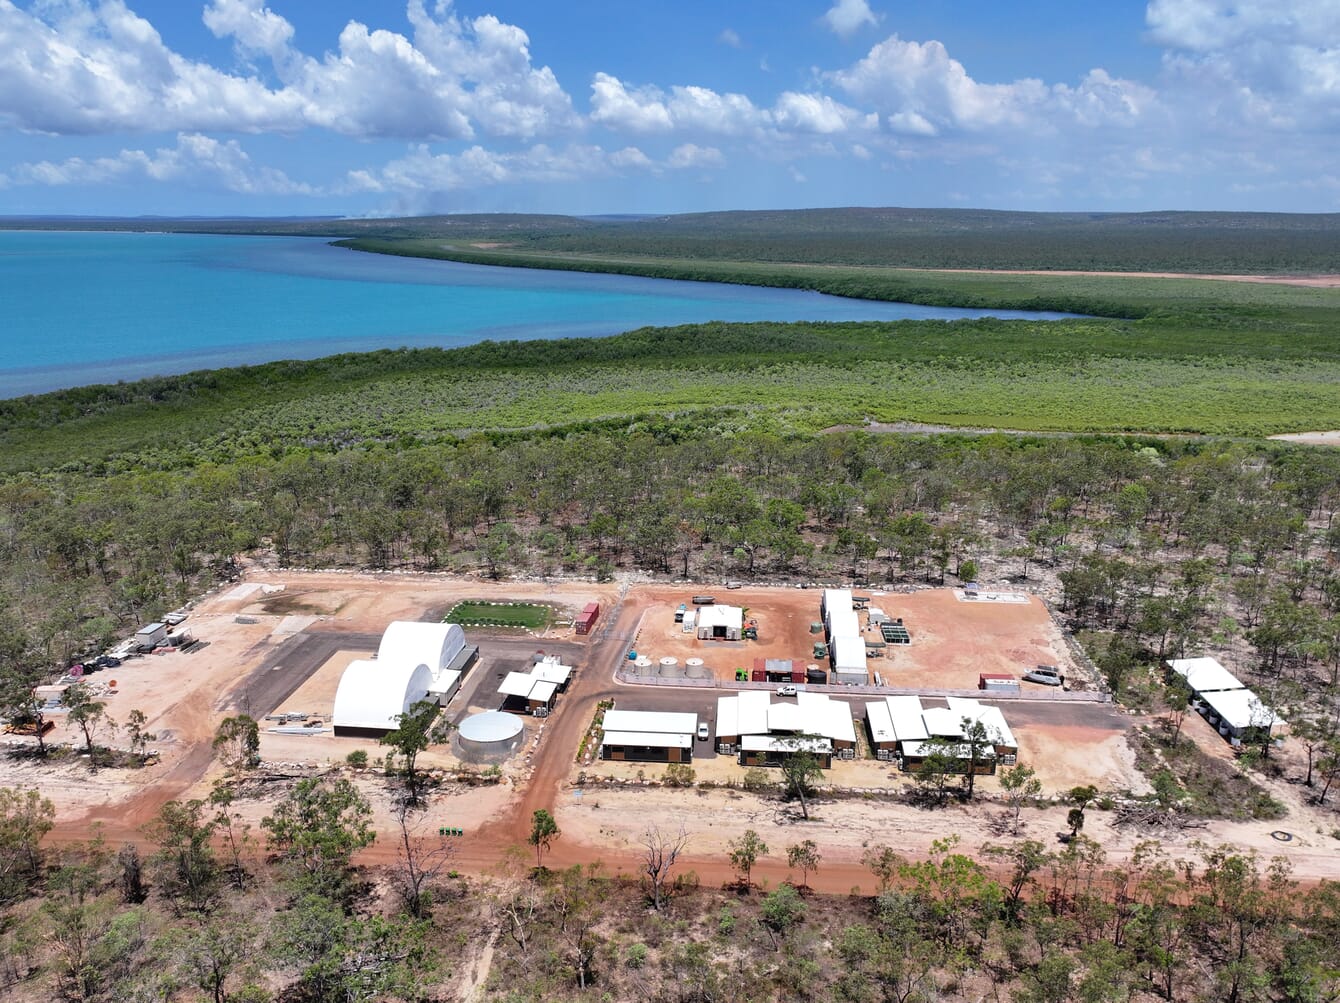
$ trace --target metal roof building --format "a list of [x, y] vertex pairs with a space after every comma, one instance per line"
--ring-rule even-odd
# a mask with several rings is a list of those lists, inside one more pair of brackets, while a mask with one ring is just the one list
[[1171, 660], [1167, 663], [1173, 672], [1183, 677], [1192, 691], [1197, 694], [1245, 689], [1244, 684], [1212, 657], [1195, 657], [1197, 658]]
[[377, 653], [377, 660], [388, 662], [409, 662], [415, 664], [426, 664], [435, 674], [446, 669], [465, 647], [463, 628], [455, 624], [406, 621], [394, 621], [385, 629]]
[[378, 660], [355, 660], [345, 669], [336, 692], [332, 717], [334, 733], [337, 737], [379, 737], [398, 728], [397, 716], [408, 712], [413, 704], [427, 697], [433, 674], [426, 664], [388, 664]]
[[1264, 703], [1251, 690], [1239, 689], [1204, 693], [1200, 696], [1211, 713], [1211, 723], [1217, 725], [1221, 734], [1234, 739], [1249, 739], [1263, 731], [1267, 737], [1280, 720], [1276, 712]]

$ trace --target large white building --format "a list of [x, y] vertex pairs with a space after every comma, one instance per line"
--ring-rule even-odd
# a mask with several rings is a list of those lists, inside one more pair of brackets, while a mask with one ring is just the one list
[[414, 703], [428, 698], [444, 706], [457, 691], [463, 674], [477, 650], [467, 646], [462, 628], [456, 624], [397, 621], [391, 623], [383, 633], [375, 659], [356, 660], [347, 667], [337, 688], [332, 717], [335, 736], [380, 737], [398, 726], [397, 716], [407, 712]]
[[426, 698], [434, 675], [425, 663], [385, 663], [379, 660], [353, 660], [343, 673], [336, 693], [332, 718], [335, 736], [340, 737], [379, 737], [399, 727], [398, 716], [408, 712], [414, 703]]
[[800, 690], [795, 703], [771, 702], [769, 692], [749, 689], [736, 695], [718, 698], [716, 730], [718, 751], [726, 754], [738, 752], [743, 765], [774, 765], [802, 745], [817, 756], [826, 768], [833, 758], [854, 758], [856, 741], [855, 728], [849, 705], [822, 694]]

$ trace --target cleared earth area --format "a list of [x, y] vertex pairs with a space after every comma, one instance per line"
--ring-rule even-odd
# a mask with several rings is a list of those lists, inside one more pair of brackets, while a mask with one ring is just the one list
[[[664, 764], [577, 762], [578, 747], [603, 700], [627, 710], [692, 711], [715, 732], [716, 700], [734, 691], [734, 670], [759, 658], [812, 659], [820, 589], [560, 582], [487, 582], [439, 576], [252, 571], [244, 579], [196, 602], [187, 625], [207, 645], [194, 652], [144, 656], [94, 675], [114, 720], [137, 708], [146, 714], [159, 760], [142, 770], [90, 769], [77, 755], [51, 766], [17, 754], [0, 760], [0, 784], [39, 787], [58, 807], [57, 841], [84, 839], [98, 822], [109, 842], [139, 838], [139, 830], [168, 798], [204, 797], [222, 772], [211, 747], [215, 728], [226, 715], [295, 712], [328, 726], [338, 679], [351, 660], [370, 656], [391, 620], [437, 620], [462, 599], [543, 603], [556, 609], [556, 622], [544, 630], [469, 628], [466, 639], [481, 652], [444, 714], [455, 725], [477, 711], [500, 709], [498, 682], [542, 650], [575, 667], [575, 676], [547, 719], [524, 717], [524, 742], [487, 785], [473, 786], [451, 779], [461, 764], [449, 743], [429, 749], [419, 762], [448, 771], [427, 823], [464, 827], [455, 858], [466, 871], [492, 868], [506, 847], [524, 842], [531, 812], [542, 806], [554, 810], [564, 834], [554, 851], [554, 863], [602, 860], [613, 869], [636, 869], [641, 835], [656, 825], [690, 831], [692, 864], [702, 878], [728, 877], [725, 843], [752, 827], [780, 845], [812, 837], [825, 848], [825, 866], [816, 883], [842, 892], [867, 880], [859, 861], [867, 846], [884, 842], [909, 855], [930, 852], [933, 841], [958, 836], [970, 850], [1002, 837], [1003, 806], [996, 777], [979, 778], [980, 803], [932, 810], [911, 807], [901, 798], [913, 781], [893, 764], [873, 759], [862, 735], [856, 761], [836, 761], [808, 821], [777, 797], [738, 790], [744, 771], [733, 756], [716, 755], [712, 742], [696, 741], [692, 761], [697, 781], [719, 786], [684, 790], [659, 786]], [[908, 627], [913, 641], [869, 663], [888, 685], [924, 690], [926, 706], [942, 705], [935, 692], [974, 689], [981, 672], [1021, 673], [1039, 662], [1060, 665], [1076, 690], [1086, 685], [1046, 607], [1032, 595], [1001, 594], [998, 601], [968, 600], [951, 588], [866, 597]], [[1113, 704], [1024, 684], [1024, 699], [999, 702], [1019, 744], [1019, 761], [1035, 767], [1047, 797], [1085, 783], [1113, 793], [1147, 790], [1126, 738], [1134, 719]], [[349, 752], [364, 750], [375, 767], [350, 771], [378, 809], [378, 827], [391, 834], [389, 781], [375, 766], [386, 750], [373, 740], [273, 733], [263, 721], [261, 753], [275, 784], [248, 789], [237, 810], [257, 822], [293, 778], [343, 766]], [[759, 641], [701, 641], [673, 621], [677, 606], [703, 594], [743, 607], [758, 627]], [[625, 673], [630, 649], [678, 662], [701, 658], [711, 677], [637, 685]], [[1227, 839], [1274, 854], [1270, 824], [1212, 824], [1211, 828], [1164, 838], [1171, 850], [1191, 852], [1191, 839]], [[1301, 832], [1285, 849], [1304, 877], [1340, 873], [1325, 836]], [[1065, 806], [1050, 802], [1023, 812], [1023, 833], [1044, 840], [1065, 829]], [[1134, 847], [1141, 834], [1115, 830], [1100, 811], [1087, 829], [1113, 854]], [[849, 702], [861, 736], [865, 702], [878, 698], [877, 689], [829, 687], [830, 696]], [[589, 602], [602, 604], [593, 633], [577, 637], [570, 621]], [[1187, 732], [1217, 755], [1219, 737], [1192, 724]], [[764, 861], [760, 873], [778, 881], [786, 875], [780, 863]], [[48, 741], [83, 744], [62, 724]], [[393, 852], [388, 838], [367, 852], [371, 859]], [[1292, 798], [1290, 810], [1305, 816], [1301, 797]]]

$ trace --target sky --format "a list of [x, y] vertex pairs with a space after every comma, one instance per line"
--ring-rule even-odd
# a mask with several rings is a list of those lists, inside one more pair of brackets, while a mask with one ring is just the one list
[[1088, 211], [1169, 209], [1340, 212], [1340, 3], [1335, 0], [1017, 0], [567, 0], [0, 0], [0, 214], [381, 216], [455, 212], [656, 213], [862, 205]]

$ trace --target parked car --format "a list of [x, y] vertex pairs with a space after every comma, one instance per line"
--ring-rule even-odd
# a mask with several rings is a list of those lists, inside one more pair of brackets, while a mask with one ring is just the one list
[[1039, 665], [1023, 675], [1023, 679], [1029, 681], [1043, 685], [1052, 686], [1062, 686], [1065, 678], [1057, 667], [1048, 665]]
[[796, 696], [798, 691], [796, 686], [788, 684], [777, 687], [777, 695], [784, 697]]
[[697, 737], [699, 741], [706, 741], [709, 737], [709, 725], [705, 722], [700, 722], [697, 729]]

